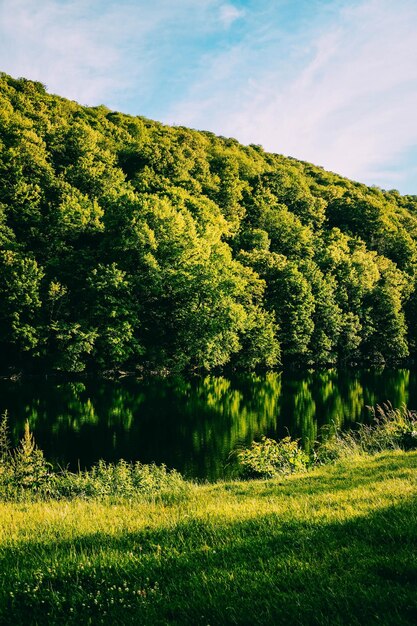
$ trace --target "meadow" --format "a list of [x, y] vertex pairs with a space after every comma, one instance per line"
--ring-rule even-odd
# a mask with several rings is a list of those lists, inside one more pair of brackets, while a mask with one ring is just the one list
[[392, 450], [375, 454], [353, 453], [331, 464], [268, 480], [254, 480], [207, 484], [182, 483], [181, 488], [118, 498], [113, 496], [11, 501], [0, 502], [0, 621], [2, 625], [124, 624], [151, 625], [314, 624], [380, 624], [389, 625], [414, 624], [417, 620], [417, 567], [415, 559], [417, 544], [417, 451]]

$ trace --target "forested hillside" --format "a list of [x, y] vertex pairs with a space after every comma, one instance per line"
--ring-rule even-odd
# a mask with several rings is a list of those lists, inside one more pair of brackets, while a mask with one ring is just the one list
[[416, 353], [417, 197], [366, 187], [312, 165], [264, 151], [259, 145], [244, 147], [235, 140], [118, 113], [101, 106], [89, 108], [47, 93], [42, 84], [1, 74], [0, 79], [0, 357], [2, 369], [14, 368], [72, 371], [118, 369], [171, 370], [210, 369], [228, 364], [238, 367], [275, 366], [280, 363], [325, 364], [354, 360], [397, 361]]

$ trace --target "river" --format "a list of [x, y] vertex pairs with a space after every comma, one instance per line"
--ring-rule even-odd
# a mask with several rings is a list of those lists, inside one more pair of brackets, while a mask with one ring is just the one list
[[163, 463], [189, 477], [212, 480], [232, 476], [235, 468], [232, 451], [264, 435], [278, 439], [287, 435], [300, 439], [307, 451], [323, 433], [323, 427], [353, 428], [359, 422], [370, 421], [369, 406], [390, 401], [395, 407], [405, 403], [411, 408], [417, 408], [417, 374], [410, 369], [380, 369], [334, 369], [322, 371], [248, 374], [186, 378], [151, 378], [143, 380], [127, 378], [116, 381], [89, 379], [77, 382], [61, 382], [53, 378], [16, 381], [0, 380], [0, 411], [8, 411], [11, 436], [14, 445], [19, 441], [27, 418], [39, 446], [54, 464], [74, 470], [88, 468], [100, 459], [108, 461], [126, 460]]

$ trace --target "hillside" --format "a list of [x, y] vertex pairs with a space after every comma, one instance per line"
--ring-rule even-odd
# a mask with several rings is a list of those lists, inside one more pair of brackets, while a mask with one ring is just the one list
[[398, 192], [366, 187], [310, 164], [263, 151], [259, 145], [242, 146], [235, 140], [113, 112], [103, 106], [89, 108], [47, 93], [42, 84], [0, 74], [0, 368], [69, 371], [123, 369], [158, 370], [208, 370], [226, 365], [248, 368], [294, 362], [307, 365], [368, 360], [372, 362], [398, 361], [416, 353], [417, 339], [415, 278], [417, 265], [417, 196], [401, 196]]

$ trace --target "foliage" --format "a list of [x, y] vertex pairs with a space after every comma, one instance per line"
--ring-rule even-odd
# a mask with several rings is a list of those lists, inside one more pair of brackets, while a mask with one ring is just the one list
[[417, 449], [417, 411], [409, 410], [404, 404], [399, 408], [394, 408], [388, 403], [381, 406], [369, 407], [373, 420], [371, 424], [360, 423], [354, 429], [342, 430], [334, 425], [322, 428], [320, 440], [308, 454], [300, 448], [297, 441], [287, 437], [278, 441], [264, 437], [258, 442], [254, 441], [249, 448], [240, 450], [237, 454], [243, 475], [250, 477], [270, 478], [278, 475], [302, 471], [315, 464], [322, 464], [331, 463], [338, 459], [364, 454], [373, 454], [383, 451], [399, 449], [403, 451]]
[[244, 368], [273, 367], [282, 363], [323, 364], [351, 361], [394, 362], [416, 354], [417, 196], [405, 196], [355, 183], [307, 163], [264, 152], [260, 146], [242, 146], [235, 140], [183, 128], [175, 128], [97, 107], [88, 108], [47, 93], [41, 84], [0, 74], [0, 368], [41, 369], [81, 372], [99, 370], [211, 370], [228, 365]]
[[253, 442], [250, 448], [242, 450], [238, 453], [238, 457], [243, 470], [244, 475], [251, 477], [266, 478], [271, 478], [279, 475], [302, 471], [306, 470], [309, 464], [309, 456], [300, 448], [297, 440], [293, 440], [288, 436], [278, 442], [264, 436], [260, 442]]
[[121, 460], [114, 464], [101, 461], [89, 470], [73, 473], [66, 470], [53, 471], [51, 464], [47, 463], [42, 452], [37, 446], [27, 420], [25, 424], [24, 434], [18, 447], [12, 451], [9, 446], [7, 413], [3, 415], [0, 425], [0, 499], [14, 500], [78, 498], [162, 497], [167, 501], [186, 493], [188, 485], [177, 471], [167, 469], [165, 465], [158, 466], [154, 464], [130, 463]]
[[13, 474], [11, 464], [11, 449], [9, 437], [8, 417], [6, 412], [1, 416], [0, 427], [0, 492], [7, 490], [8, 486], [12, 479]]
[[[24, 434], [17, 448], [12, 451], [9, 444], [7, 414], [3, 414], [0, 426], [0, 498], [11, 500], [94, 498], [119, 498], [158, 497], [167, 500], [184, 496], [188, 493], [190, 486], [177, 471], [167, 469], [165, 465], [131, 463], [121, 460], [114, 464], [100, 461], [89, 470], [74, 473], [67, 470], [53, 470], [36, 444], [26, 420]], [[417, 413], [408, 409], [404, 405], [398, 410], [388, 404], [372, 410], [374, 421], [372, 425], [360, 424], [357, 429], [343, 432], [336, 428], [324, 435], [316, 448], [308, 452], [301, 448], [298, 441], [288, 436], [278, 441], [265, 437], [253, 442], [249, 448], [238, 450], [237, 455], [242, 475], [247, 478], [271, 478], [305, 471], [315, 464], [325, 464], [341, 458], [398, 449], [405, 451], [417, 448]]]
[[0, 425], [0, 464], [5, 465], [9, 462], [10, 456], [10, 447], [9, 432], [7, 411], [1, 416]]
[[14, 488], [32, 492], [43, 491], [47, 485], [49, 478], [49, 464], [45, 461], [43, 453], [37, 446], [35, 442], [34, 437], [30, 430], [28, 420], [25, 424], [24, 434], [19, 445], [12, 455], [11, 466], [13, 471], [12, 484]]
[[404, 404], [399, 408], [393, 408], [390, 403], [370, 409], [373, 416], [373, 424], [359, 424], [357, 429], [344, 432], [337, 429], [324, 438], [317, 450], [317, 461], [323, 463], [354, 454], [368, 453], [374, 453], [382, 451], [400, 449], [404, 451], [417, 449], [417, 411], [409, 410]]
[[369, 426], [365, 425], [360, 425], [357, 437], [363, 450], [369, 452], [399, 448], [403, 450], [407, 450], [417, 448], [417, 411], [409, 410], [404, 404], [399, 408], [394, 408], [389, 403], [371, 409], [373, 417], [373, 425]]
[[53, 496], [60, 498], [108, 498], [137, 497], [141, 496], [150, 497], [163, 497], [167, 500], [179, 496], [187, 492], [187, 485], [179, 473], [174, 470], [168, 470], [165, 465], [158, 466], [154, 464], [131, 463], [121, 460], [114, 464], [101, 461], [90, 470], [76, 474], [67, 471], [55, 474], [51, 486]]

